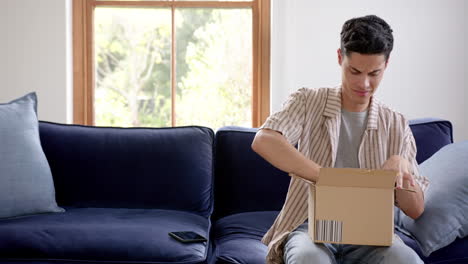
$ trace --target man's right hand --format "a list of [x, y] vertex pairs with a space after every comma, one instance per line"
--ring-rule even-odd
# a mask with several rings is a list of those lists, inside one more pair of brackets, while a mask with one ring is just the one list
[[288, 173], [290, 173], [312, 182], [317, 182], [320, 166], [313, 161], [304, 156], [304, 155], [291, 145], [281, 133], [270, 129], [262, 129], [257, 132], [252, 145], [252, 149], [258, 154], [274, 166], [279, 169]]

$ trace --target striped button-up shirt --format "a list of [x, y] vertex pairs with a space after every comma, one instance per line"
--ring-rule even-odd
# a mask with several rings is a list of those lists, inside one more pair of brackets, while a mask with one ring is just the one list
[[[298, 144], [298, 150], [307, 157], [323, 167], [333, 167], [336, 158], [341, 120], [341, 89], [339, 87], [314, 89], [302, 88], [291, 95], [284, 104], [282, 110], [271, 115], [266, 121], [261, 128], [268, 128], [282, 133], [290, 144], [294, 145]], [[419, 174], [416, 159], [416, 148], [415, 141], [407, 120], [404, 116], [386, 107], [373, 97], [369, 105], [367, 126], [362, 138], [358, 153], [359, 164], [360, 168], [379, 169], [390, 156], [399, 155], [408, 160], [412, 165], [411, 171], [416, 181], [424, 192], [428, 188], [429, 180]], [[283, 263], [283, 247], [289, 233], [295, 229], [308, 218], [308, 197], [309, 183], [291, 174], [291, 180], [285, 202], [282, 209], [271, 227], [261, 241], [268, 246], [267, 263]]]

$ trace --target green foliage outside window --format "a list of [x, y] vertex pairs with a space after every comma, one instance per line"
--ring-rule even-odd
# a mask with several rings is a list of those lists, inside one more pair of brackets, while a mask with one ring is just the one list
[[[95, 17], [95, 51], [96, 57], [95, 124], [105, 126], [143, 126], [158, 127], [171, 126], [171, 9], [96, 8]], [[251, 11], [247, 9], [212, 9], [188, 8], [177, 9], [175, 14], [176, 28], [176, 125], [202, 125], [216, 129], [225, 125], [251, 126], [252, 54], [252, 30]]]

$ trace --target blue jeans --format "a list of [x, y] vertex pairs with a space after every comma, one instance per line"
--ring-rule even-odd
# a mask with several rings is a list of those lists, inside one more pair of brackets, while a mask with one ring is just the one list
[[410, 247], [406, 246], [401, 239], [395, 238], [392, 246], [387, 247], [381, 246], [365, 246], [342, 244], [313, 243], [308, 234], [308, 223], [306, 222], [289, 234], [284, 249], [284, 262], [288, 264], [349, 264], [353, 263], [360, 264], [401, 264], [405, 263], [417, 264], [425, 264], [414, 251]]

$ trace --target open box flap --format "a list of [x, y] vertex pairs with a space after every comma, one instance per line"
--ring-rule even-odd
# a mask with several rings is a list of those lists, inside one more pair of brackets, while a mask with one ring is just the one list
[[316, 184], [318, 186], [328, 186], [351, 187], [383, 188], [394, 188], [397, 172], [385, 170], [369, 170], [365, 169], [343, 168], [320, 168], [319, 179]]

